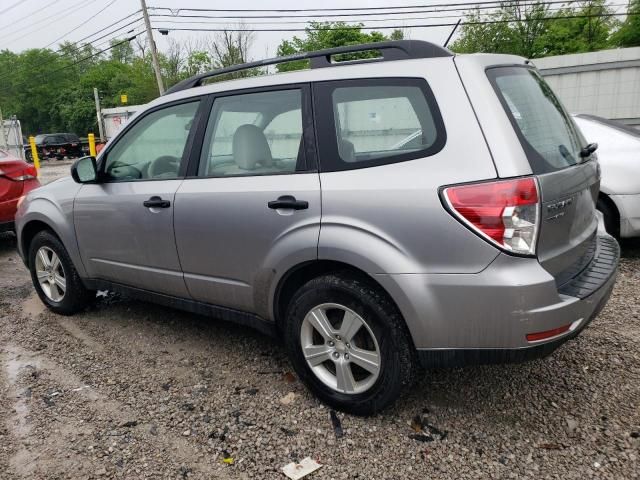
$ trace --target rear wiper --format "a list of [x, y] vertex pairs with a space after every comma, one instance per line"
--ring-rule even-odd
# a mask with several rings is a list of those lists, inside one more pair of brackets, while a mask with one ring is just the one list
[[598, 147], [598, 143], [589, 143], [587, 146], [583, 147], [580, 151], [580, 157], [584, 158], [589, 156], [594, 152], [596, 151]]

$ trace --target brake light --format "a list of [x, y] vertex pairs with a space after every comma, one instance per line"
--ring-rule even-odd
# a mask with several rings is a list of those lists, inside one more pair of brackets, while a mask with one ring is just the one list
[[452, 212], [464, 223], [492, 243], [505, 250], [515, 253], [529, 255], [535, 254], [535, 247], [540, 220], [538, 188], [536, 180], [531, 177], [449, 187], [444, 190], [443, 194]]
[[7, 171], [0, 170], [0, 175], [11, 180], [16, 181], [24, 181], [37, 178], [37, 172], [36, 168], [32, 165], [28, 165], [27, 167], [14, 169]]

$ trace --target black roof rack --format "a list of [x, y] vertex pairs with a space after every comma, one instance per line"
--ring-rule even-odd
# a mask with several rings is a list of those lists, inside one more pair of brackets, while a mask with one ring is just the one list
[[[398, 40], [346, 46], [273, 58], [231, 66], [197, 75], [181, 81], [166, 91], [164, 95], [192, 88], [202, 85], [203, 80], [213, 77], [226, 74], [249, 69], [307, 59], [309, 60], [311, 69], [367, 62], [388, 61], [423, 58], [446, 57], [453, 56], [452, 52], [445, 48], [429, 42], [416, 40]], [[365, 51], [380, 50], [381, 57], [360, 60], [333, 62], [331, 56]]]

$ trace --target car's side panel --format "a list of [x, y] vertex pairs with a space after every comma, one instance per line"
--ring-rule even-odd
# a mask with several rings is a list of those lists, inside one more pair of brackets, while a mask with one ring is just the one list
[[[444, 185], [495, 178], [496, 174], [490, 155], [451, 58], [426, 61], [433, 66], [419, 73], [426, 78], [437, 101], [446, 131], [446, 145], [437, 153], [428, 157], [380, 166], [335, 172], [322, 172], [325, 157], [331, 154], [323, 141], [319, 144], [323, 203], [323, 215], [319, 246], [319, 258], [345, 262], [372, 274], [388, 273], [475, 273], [483, 270], [498, 254], [498, 250], [466, 228], [446, 211], [439, 196], [439, 189]], [[317, 124], [317, 130], [327, 129], [326, 125]], [[316, 104], [316, 110], [331, 106]]]

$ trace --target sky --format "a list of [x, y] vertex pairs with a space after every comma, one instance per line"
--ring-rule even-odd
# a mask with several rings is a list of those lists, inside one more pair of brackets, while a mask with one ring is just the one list
[[[96, 32], [125, 17], [131, 18], [104, 31], [106, 33], [137, 18], [134, 14], [140, 7], [140, 0], [0, 0], [0, 50], [7, 49], [17, 52], [32, 48], [47, 48], [56, 49], [58, 44], [66, 40], [77, 41]], [[406, 6], [421, 6], [448, 3], [461, 3], [467, 0], [325, 0], [215, 0], [146, 0], [151, 13], [171, 14], [170, 10], [154, 10], [150, 7], [166, 7], [175, 11], [180, 8], [287, 9], [385, 7], [401, 5]], [[305, 32], [256, 32], [250, 53], [251, 61], [275, 55], [277, 47], [282, 39], [291, 39], [294, 35], [303, 36]], [[360, 17], [352, 20], [361, 20], [373, 26], [422, 24], [455, 22], [457, 18], [444, 18], [439, 20], [409, 19], [429, 15], [417, 13], [409, 15], [391, 17], [387, 15]], [[300, 18], [245, 20], [245, 26], [257, 28], [304, 28], [304, 23], [296, 24], [266, 25], [260, 23], [269, 22], [323, 20], [339, 20], [335, 18], [315, 18], [307, 12], [293, 13], [268, 13], [262, 12], [255, 15], [304, 15]], [[453, 27], [442, 27], [405, 29], [405, 38], [426, 40], [443, 45]], [[167, 37], [153, 31], [156, 42], [160, 51], [167, 48], [167, 38], [196, 40], [215, 35], [210, 32], [183, 32], [171, 31]], [[184, 24], [183, 27], [208, 28], [223, 28], [227, 25], [236, 25], [239, 20], [214, 18], [210, 19], [180, 19], [179, 22], [194, 20], [220, 23], [198, 24]], [[187, 12], [183, 11], [179, 14], [214, 15], [251, 15], [243, 13]], [[129, 28], [136, 28], [135, 32], [144, 30], [144, 23], [140, 22], [118, 33], [124, 36]], [[95, 43], [96, 48], [108, 47], [108, 37]], [[159, 27], [165, 25], [160, 18], [151, 18], [152, 24]], [[446, 12], [438, 15], [458, 15], [463, 12]], [[390, 34], [392, 30], [379, 30]]]

